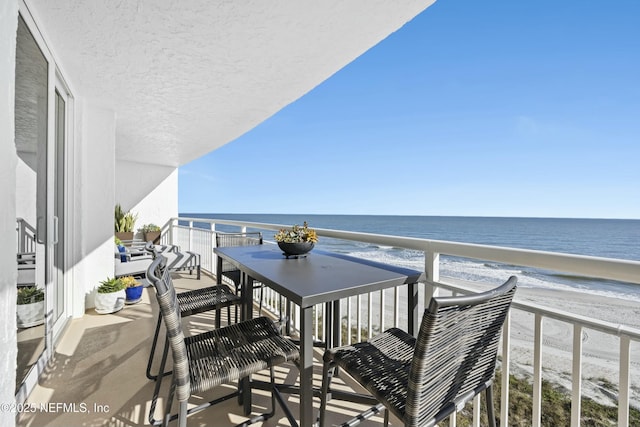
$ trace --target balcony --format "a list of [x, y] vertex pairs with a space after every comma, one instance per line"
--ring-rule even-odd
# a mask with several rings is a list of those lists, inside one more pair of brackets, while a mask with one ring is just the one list
[[[543, 411], [543, 380], [562, 385], [571, 396], [571, 426], [581, 426], [582, 397], [589, 396], [617, 406], [617, 426], [635, 425], [629, 409], [640, 407], [640, 333], [637, 304], [618, 301], [617, 306], [636, 314], [632, 324], [624, 324], [616, 310], [606, 310], [608, 303], [603, 300], [600, 312], [591, 314], [589, 299], [577, 293], [570, 302], [559, 300], [556, 293], [519, 288], [510, 317], [504, 328], [501, 355], [501, 387], [500, 419], [511, 419], [509, 412], [510, 386], [507, 373], [531, 379], [533, 385], [530, 426], [541, 426], [548, 414]], [[145, 425], [153, 384], [143, 376], [158, 308], [151, 289], [146, 289], [143, 301], [112, 315], [100, 316], [90, 311], [81, 319], [74, 320], [57, 348], [55, 358], [27, 402], [38, 406], [36, 412], [22, 414], [18, 419], [18, 425], [111, 425], [118, 426]], [[640, 262], [618, 260], [391, 236], [317, 229], [321, 237], [349, 240], [423, 251], [428, 280], [421, 288], [421, 305], [436, 292], [458, 294], [480, 289], [480, 284], [440, 275], [440, 255], [444, 254], [521, 266], [537, 267], [565, 274], [573, 274], [637, 284], [640, 279]], [[400, 301], [407, 292], [401, 288], [343, 300], [343, 343], [355, 342], [392, 326], [406, 327], [407, 316]], [[246, 230], [278, 230], [282, 225], [188, 218], [174, 218], [163, 228], [163, 240], [201, 254], [203, 269], [215, 275], [215, 264], [211, 248], [215, 245], [214, 231], [221, 225]], [[233, 400], [190, 417], [190, 425], [209, 425], [214, 418], [222, 427], [242, 421], [241, 409]], [[338, 402], [330, 402], [330, 424], [356, 414], [358, 408]], [[182, 289], [205, 286], [213, 282], [213, 276], [206, 274], [201, 282], [186, 274], [178, 274], [175, 284]], [[212, 325], [211, 314], [204, 314], [185, 319], [191, 332], [198, 332]], [[275, 318], [279, 313], [279, 297], [273, 290], [265, 293], [265, 306]], [[279, 379], [297, 380], [296, 367], [286, 366], [278, 371]], [[322, 339], [323, 306], [315, 309], [316, 337]], [[268, 397], [257, 391], [253, 409], [258, 412], [269, 404]], [[472, 407], [473, 425], [480, 426], [480, 403], [477, 399]], [[284, 414], [278, 413], [275, 419], [265, 425], [288, 425]], [[289, 396], [288, 400], [295, 415], [297, 409], [297, 396]], [[298, 322], [294, 306], [291, 326], [295, 333]], [[381, 418], [368, 421], [364, 425], [381, 425]], [[320, 384], [320, 367], [318, 363], [315, 379]], [[354, 387], [347, 379], [341, 377], [345, 387]], [[456, 420], [451, 418], [448, 425], [455, 426]]]

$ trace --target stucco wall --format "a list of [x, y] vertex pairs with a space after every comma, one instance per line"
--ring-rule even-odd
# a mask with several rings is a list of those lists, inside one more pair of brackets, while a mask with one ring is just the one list
[[76, 98], [76, 159], [74, 171], [75, 177], [75, 221], [73, 233], [76, 237], [74, 259], [73, 287], [74, 297], [72, 315], [78, 317], [83, 315], [85, 307], [92, 307], [94, 291], [100, 280], [113, 276], [114, 272], [113, 241], [113, 211], [115, 200], [115, 132], [116, 117], [114, 111], [97, 106], [88, 101]]
[[[136, 231], [144, 225], [152, 223], [162, 227], [170, 218], [178, 215], [178, 177], [177, 168], [166, 166], [146, 164], [122, 160], [116, 160], [116, 203], [120, 203], [124, 209], [138, 214], [138, 219], [135, 226]], [[135, 238], [144, 238], [141, 234], [137, 233]]]
[[[16, 193], [16, 175], [17, 156], [14, 141], [14, 118], [15, 52], [18, 6], [15, 0], [0, 1], [0, 198], [2, 205], [0, 212], [0, 235], [5, 236], [5, 243], [0, 246], [0, 313], [0, 370], [0, 404], [9, 403], [14, 401], [17, 348], [16, 333], [16, 278], [15, 251], [17, 240], [15, 229], [16, 211], [15, 199]], [[10, 411], [0, 411], [0, 426], [15, 426], [15, 414]]]

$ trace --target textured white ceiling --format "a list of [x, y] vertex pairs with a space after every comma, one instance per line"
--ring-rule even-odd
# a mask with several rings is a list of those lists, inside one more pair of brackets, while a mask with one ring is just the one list
[[187, 163], [238, 137], [309, 91], [432, 4], [436, 0], [271, 0], [54, 0], [28, 0], [28, 4], [51, 43], [51, 47], [78, 96], [86, 97], [117, 111], [117, 158], [175, 166]]

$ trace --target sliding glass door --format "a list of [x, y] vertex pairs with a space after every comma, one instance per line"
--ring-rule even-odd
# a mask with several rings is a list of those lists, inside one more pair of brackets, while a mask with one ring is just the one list
[[54, 229], [52, 245], [53, 254], [52, 259], [53, 274], [50, 286], [54, 287], [51, 293], [52, 300], [50, 305], [52, 316], [54, 337], [59, 330], [61, 323], [65, 318], [66, 308], [65, 275], [66, 270], [65, 261], [65, 199], [66, 149], [67, 123], [67, 99], [65, 91], [57, 83], [55, 93], [55, 141], [53, 165], [54, 169], [52, 174], [54, 195], [53, 208], [53, 225]]
[[[16, 170], [16, 196], [17, 228], [20, 234], [17, 255], [18, 280], [16, 284], [19, 296], [16, 315], [18, 320], [18, 366], [16, 390], [20, 393], [28, 392], [37, 379], [39, 373], [34, 367], [51, 357], [55, 340], [68, 320], [68, 256], [67, 226], [68, 209], [67, 184], [71, 97], [51, 58], [40, 38], [31, 19], [27, 16], [19, 15], [16, 49], [15, 116], [15, 140], [18, 163]], [[42, 306], [36, 319], [25, 319], [21, 305], [26, 305], [27, 300], [21, 302], [20, 296], [38, 294]], [[38, 298], [29, 297], [30, 301]]]

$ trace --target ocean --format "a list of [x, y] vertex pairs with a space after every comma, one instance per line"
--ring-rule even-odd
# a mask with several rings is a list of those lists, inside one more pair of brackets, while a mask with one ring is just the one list
[[[239, 214], [194, 214], [182, 213], [180, 217], [203, 218], [215, 218], [288, 225], [301, 224], [305, 221], [312, 227], [471, 243], [631, 260], [640, 260], [640, 220], [541, 218], [478, 217], [356, 215]], [[574, 291], [609, 297], [629, 299], [640, 302], [640, 285], [636, 285], [564, 274], [526, 267], [514, 266], [447, 256], [441, 257], [441, 275], [467, 280], [479, 281], [490, 280], [495, 283], [514, 274], [519, 276], [519, 287], [534, 287]], [[423, 252], [320, 237], [317, 247], [322, 249], [397, 265], [420, 269], [425, 265]], [[273, 241], [274, 230], [263, 230], [264, 239]], [[236, 231], [237, 227], [217, 225], [220, 231]]]

